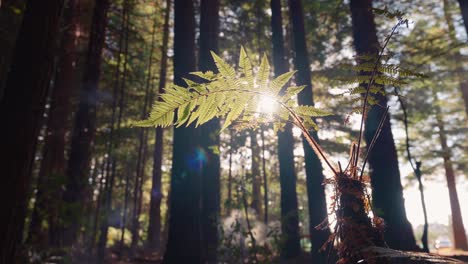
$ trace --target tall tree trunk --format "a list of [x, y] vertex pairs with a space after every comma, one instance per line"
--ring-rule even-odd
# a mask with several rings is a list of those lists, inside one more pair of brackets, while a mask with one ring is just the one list
[[[153, 163], [152, 184], [150, 200], [150, 210], [148, 232], [148, 239], [147, 243], [149, 248], [155, 250], [159, 250], [161, 247], [161, 201], [163, 197], [162, 192], [162, 186], [161, 182], [162, 176], [163, 141], [163, 128], [157, 127], [155, 133], [155, 143], [153, 155]], [[166, 84], [167, 68], [167, 55], [169, 35], [169, 22], [171, 10], [171, 0], [166, 0], [166, 6], [163, 30], [163, 42], [161, 50], [161, 63], [159, 77], [158, 94], [162, 94], [164, 92], [164, 88]]]
[[[452, 55], [455, 66], [455, 71], [459, 82], [459, 86], [465, 106], [465, 113], [468, 119], [468, 79], [466, 76], [462, 61], [457, 58], [464, 56], [458, 51]], [[456, 45], [459, 41], [457, 40], [456, 35], [455, 29], [449, 9], [449, 3], [447, 0], [443, 0], [444, 8], [444, 14], [448, 29], [449, 36], [452, 43], [452, 45]], [[462, 4], [463, 5], [467, 5], [463, 8], [468, 9], [468, 4], [466, 0], [459, 2], [462, 8]], [[467, 13], [468, 10], [463, 10]], [[463, 14], [466, 17], [468, 14]], [[463, 4], [461, 2], [466, 2]], [[465, 23], [468, 23], [466, 20]]]
[[[370, 176], [373, 190], [372, 194], [374, 211], [378, 216], [383, 218], [386, 224], [385, 237], [386, 241], [391, 248], [405, 250], [413, 250], [418, 249], [416, 244], [411, 225], [407, 219], [404, 205], [404, 201], [399, 170], [396, 149], [391, 129], [390, 118], [386, 118], [380, 135], [376, 142], [374, 147], [369, 153]], [[350, 5], [352, 20], [353, 33], [355, 50], [358, 55], [371, 54], [378, 56], [380, 46], [377, 37], [371, 0], [351, 0]], [[365, 140], [369, 144], [374, 136], [387, 106], [387, 98], [384, 96], [377, 96], [378, 103], [370, 108], [368, 115], [365, 121]], [[358, 60], [358, 64], [363, 62]]]
[[439, 105], [439, 100], [437, 94], [435, 90], [433, 90], [434, 106], [439, 136], [442, 152], [447, 183], [447, 187], [449, 192], [449, 197], [452, 216], [452, 223], [454, 243], [455, 249], [468, 250], [468, 246], [467, 239], [462, 217], [456, 186], [456, 179], [451, 158], [451, 152], [448, 146], [447, 141], [447, 133], [445, 129], [445, 126], [442, 115], [442, 111]]
[[234, 134], [232, 129], [230, 129], [229, 132], [230, 136], [229, 137], [229, 161], [228, 159], [229, 164], [228, 168], [227, 191], [227, 198], [226, 215], [228, 216], [230, 215], [233, 204], [232, 193], [232, 185], [233, 181], [232, 172], [232, 163], [234, 138]]
[[[300, 242], [297, 195], [296, 190], [296, 177], [294, 159], [294, 141], [291, 124], [287, 124], [283, 131], [278, 132], [278, 154], [280, 173], [281, 199], [281, 225], [285, 240], [281, 249], [281, 257], [287, 259], [297, 257], [300, 253]], [[285, 55], [283, 32], [281, 6], [281, 0], [271, 0], [270, 4], [272, 15], [271, 22], [273, 53], [273, 58], [275, 77], [288, 71], [288, 67]]]
[[251, 151], [252, 155], [251, 156], [251, 169], [252, 191], [252, 200], [250, 206], [257, 214], [258, 217], [262, 214], [261, 199], [261, 183], [260, 160], [260, 149], [257, 138], [257, 130], [253, 129], [249, 131], [250, 137]]
[[[143, 183], [143, 178], [146, 161], [148, 128], [140, 128], [139, 135], [139, 143], [135, 182], [134, 197], [134, 203], [132, 223], [132, 231], [131, 252], [133, 253], [139, 239], [139, 217], [141, 206], [141, 198], [140, 194], [142, 191], [141, 187]], [[144, 104], [141, 115], [142, 119], [146, 118], [148, 106], [153, 99], [152, 84], [152, 71], [154, 50], [156, 42], [156, 32], [158, 15], [154, 15], [153, 26], [151, 34], [151, 40], [147, 72], [148, 72], [145, 90], [145, 97]], [[169, 10], [170, 3], [166, 3], [166, 8], [165, 23], [168, 23], [170, 8]], [[163, 41], [168, 37], [163, 35]], [[162, 34], [168, 34], [165, 30]], [[164, 27], [169, 26], [165, 24]]]
[[109, 6], [108, 0], [97, 0], [94, 9], [88, 49], [86, 65], [80, 97], [79, 107], [74, 120], [74, 128], [72, 132], [70, 156], [66, 173], [67, 179], [63, 199], [65, 206], [64, 219], [65, 223], [63, 237], [63, 242], [64, 246], [71, 246], [76, 240], [82, 220], [82, 215], [80, 203], [84, 201], [84, 196], [88, 178], [91, 150], [94, 138], [96, 117], [97, 93], [101, 70], [101, 53], [104, 45], [107, 22], [107, 13]]
[[[306, 176], [308, 198], [309, 214], [309, 226], [312, 245], [312, 255], [314, 260], [317, 260], [317, 263], [325, 263], [327, 252], [320, 252], [320, 249], [328, 239], [330, 233], [328, 229], [321, 230], [314, 228], [328, 218], [327, 211], [323, 182], [324, 178], [322, 170], [323, 170], [320, 160], [308, 144], [303, 136], [303, 140]], [[308, 86], [298, 95], [298, 100], [299, 104], [308, 105], [314, 105], [309, 61], [305, 37], [304, 21], [303, 14], [302, 5], [300, 0], [289, 0], [290, 17], [292, 25], [294, 48], [294, 62], [296, 70], [298, 70], [296, 81], [297, 85], [304, 85]], [[317, 141], [318, 139], [316, 132], [311, 132]]]
[[112, 190], [114, 185], [115, 175], [115, 158], [114, 152], [115, 148], [114, 136], [115, 138], [115, 126], [117, 114], [119, 92], [121, 89], [121, 83], [122, 75], [121, 70], [125, 36], [127, 9], [126, 1], [125, 1], [120, 14], [121, 19], [118, 45], [117, 62], [115, 69], [113, 81], [112, 107], [112, 111], [110, 120], [108, 137], [106, 143], [106, 153], [108, 156], [106, 161], [100, 188], [99, 189], [98, 204], [96, 212], [93, 240], [90, 246], [90, 251], [92, 254], [96, 240], [98, 225], [100, 230], [98, 241], [96, 256], [97, 263], [102, 262], [104, 258], [107, 239], [108, 225], [108, 215], [111, 209]]
[[[169, 215], [170, 214], [167, 246], [163, 261], [164, 264], [175, 263], [203, 263], [202, 258], [202, 247], [200, 219], [200, 186], [202, 153], [195, 145], [200, 142], [195, 142], [194, 137], [197, 133], [194, 126], [186, 127], [174, 128], [173, 157], [171, 183]], [[174, 83], [180, 86], [185, 86], [182, 77], [188, 77], [188, 73], [194, 71], [196, 67], [195, 60], [195, 22], [193, 1], [188, 0], [184, 1], [175, 1], [174, 44]]]
[[[67, 144], [66, 133], [70, 129], [67, 121], [71, 113], [71, 104], [70, 100], [77, 80], [76, 69], [78, 57], [77, 45], [80, 35], [76, 32], [81, 29], [80, 10], [80, 0], [70, 0], [65, 12], [64, 23], [67, 26], [62, 38], [61, 49], [61, 54], [56, 75], [55, 83], [52, 92], [47, 126], [47, 130], [39, 174], [35, 206], [32, 215], [28, 239], [30, 243], [36, 244], [38, 238], [44, 235], [48, 230], [48, 242], [44, 245], [59, 246], [59, 240], [58, 233], [59, 201], [55, 198], [61, 196], [61, 183], [65, 177], [65, 167], [66, 163], [65, 152], [65, 147]], [[48, 220], [47, 228], [43, 228], [42, 221]]]
[[261, 127], [261, 131], [262, 151], [262, 172], [264, 196], [263, 195], [264, 217], [264, 224], [268, 225], [268, 198], [269, 200], [268, 191], [269, 193], [268, 186], [267, 177], [266, 166], [265, 147], [265, 140], [264, 129], [265, 128]]
[[22, 242], [22, 236], [31, 176], [32, 167], [37, 139], [40, 127], [40, 121], [44, 109], [47, 90], [50, 82], [54, 56], [54, 51], [64, 0], [35, 1], [29, 0], [27, 4], [12, 60], [2, 99], [0, 103], [0, 116], [9, 129], [0, 129], [0, 164], [2, 168], [2, 183], [0, 187], [1, 199], [1, 207], [5, 216], [0, 219], [0, 263], [14, 263], [15, 256], [18, 244]]
[[467, 33], [468, 35], [468, 1], [464, 0], [458, 0], [459, 6], [460, 4], [460, 9], [462, 16], [465, 27]]
[[[197, 136], [198, 147], [205, 155], [200, 173], [202, 173], [202, 192], [201, 196], [202, 212], [201, 214], [203, 263], [217, 263], [218, 232], [218, 228], [220, 211], [220, 155], [211, 148], [214, 146], [219, 147], [220, 143], [219, 135], [220, 125], [218, 119], [214, 119], [197, 129]], [[204, 71], [216, 71], [216, 67], [211, 55], [210, 51], [218, 52], [219, 14], [219, 0], [201, 0], [200, 11], [200, 26], [199, 49], [199, 70]]]

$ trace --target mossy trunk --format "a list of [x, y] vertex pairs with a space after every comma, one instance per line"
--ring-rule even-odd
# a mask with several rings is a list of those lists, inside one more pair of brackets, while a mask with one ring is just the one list
[[389, 263], [388, 259], [379, 257], [368, 249], [372, 247], [387, 247], [383, 237], [383, 219], [376, 217], [372, 219], [369, 216], [369, 204], [365, 192], [365, 185], [362, 181], [352, 178], [345, 174], [338, 174], [336, 181], [336, 186], [338, 195], [337, 200], [339, 203], [336, 213], [338, 227], [337, 238], [339, 242], [338, 247], [338, 253], [340, 259], [338, 263]]

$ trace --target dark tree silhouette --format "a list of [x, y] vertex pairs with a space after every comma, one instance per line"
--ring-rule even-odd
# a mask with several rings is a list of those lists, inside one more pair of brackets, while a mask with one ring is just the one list
[[[292, 132], [292, 124], [287, 124], [283, 131], [278, 132], [278, 152], [281, 193], [281, 228], [283, 234], [287, 234], [281, 248], [281, 257], [287, 259], [297, 257], [300, 253], [300, 238], [298, 220], [298, 206], [296, 188], [296, 177], [294, 159], [294, 138]], [[281, 8], [281, 0], [271, 0], [270, 5], [272, 14], [271, 21], [273, 52], [273, 59], [275, 76], [285, 73], [289, 70], [285, 55]]]
[[[155, 134], [155, 145], [153, 155], [153, 162], [152, 183], [150, 203], [148, 234], [148, 239], [147, 243], [149, 248], [154, 249], [159, 249], [161, 245], [161, 212], [162, 188], [161, 184], [162, 172], [163, 144], [163, 128], [157, 127]], [[163, 44], [161, 50], [161, 63], [159, 76], [158, 93], [162, 94], [166, 83], [167, 67], [167, 54], [169, 35], [169, 22], [171, 7], [171, 0], [166, 0], [166, 6], [163, 30]]]
[[0, 187], [1, 199], [1, 207], [4, 214], [0, 221], [0, 263], [15, 263], [15, 257], [19, 242], [21, 244], [31, 176], [32, 165], [34, 158], [35, 148], [40, 127], [47, 91], [51, 77], [53, 63], [55, 43], [57, 38], [64, 1], [60, 0], [34, 1], [30, 0], [27, 4], [17, 41], [3, 95], [0, 104], [0, 116], [4, 124], [8, 124], [8, 129], [0, 129], [0, 162], [2, 169], [2, 183]]
[[[77, 32], [81, 28], [80, 9], [84, 6], [77, 0], [70, 0], [65, 11], [63, 24], [67, 25], [66, 29], [63, 34], [61, 42], [60, 59], [57, 68], [54, 85], [50, 97], [50, 107], [47, 124], [47, 129], [38, 179], [36, 198], [34, 209], [31, 218], [29, 233], [28, 238], [29, 243], [46, 243], [43, 245], [59, 246], [59, 213], [60, 200], [55, 199], [62, 194], [61, 189], [61, 183], [65, 177], [66, 160], [65, 153], [65, 147], [68, 142], [66, 134], [70, 129], [68, 125], [68, 119], [71, 113], [71, 97], [75, 88], [78, 79], [77, 72], [77, 65], [79, 56], [78, 51], [78, 43], [80, 36]], [[48, 223], [46, 229], [42, 223], [45, 219]], [[47, 238], [46, 241], [42, 241], [41, 237]]]
[[109, 6], [108, 0], [97, 0], [94, 8], [90, 36], [86, 61], [86, 69], [84, 73], [78, 109], [75, 115], [74, 126], [72, 133], [70, 155], [67, 171], [67, 180], [63, 197], [66, 210], [63, 215], [66, 223], [63, 232], [63, 245], [70, 246], [76, 241], [81, 224], [82, 208], [79, 204], [86, 200], [85, 194], [90, 170], [90, 159], [95, 130], [97, 95], [101, 70], [101, 54], [104, 44], [107, 21], [107, 13]]
[[[390, 118], [386, 118], [384, 122], [382, 130], [375, 144], [374, 148], [370, 150], [368, 159], [370, 168], [370, 174], [373, 191], [372, 194], [374, 212], [385, 220], [386, 226], [385, 235], [385, 239], [389, 246], [394, 249], [411, 250], [419, 249], [417, 248], [411, 225], [408, 221], [406, 215], [396, 150], [390, 123]], [[369, 54], [377, 56], [380, 50], [380, 46], [377, 38], [376, 27], [372, 10], [372, 0], [351, 0], [350, 4], [354, 42], [354, 46], [357, 54], [362, 55]], [[374, 136], [387, 106], [387, 99], [385, 96], [377, 95], [378, 104], [371, 107], [365, 121], [365, 131], [364, 136], [367, 143], [369, 144]], [[363, 63], [359, 58], [357, 63]]]
[[[172, 170], [169, 199], [170, 199], [168, 240], [165, 254], [162, 262], [166, 264], [173, 263], [203, 263], [202, 257], [200, 209], [201, 170], [204, 160], [204, 153], [197, 147], [197, 143], [194, 139], [197, 132], [193, 126], [188, 127], [174, 128], [173, 157]], [[184, 1], [175, 1], [174, 12], [174, 83], [180, 86], [185, 86], [182, 77], [188, 77], [188, 73], [194, 71], [196, 67], [195, 60], [195, 22], [193, 1], [188, 0]]]
[[[219, 146], [220, 142], [219, 137], [219, 131], [220, 129], [219, 120], [215, 119], [198, 128], [196, 134], [196, 139], [200, 150], [202, 150], [205, 156], [201, 170], [202, 176], [201, 180], [202, 184], [202, 194], [201, 198], [202, 210], [201, 216], [202, 236], [203, 263], [216, 263], [216, 258], [218, 242], [218, 225], [220, 210], [220, 159], [219, 154], [213, 151], [212, 146]], [[199, 70], [204, 71], [215, 71], [216, 67], [212, 58], [210, 51], [218, 52], [219, 14], [219, 0], [201, 0], [199, 50]]]
[[[304, 154], [307, 186], [309, 217], [310, 238], [312, 243], [312, 257], [319, 263], [325, 263], [327, 254], [325, 251], [320, 252], [320, 249], [328, 239], [330, 233], [329, 229], [316, 229], [315, 227], [323, 222], [327, 217], [327, 210], [324, 189], [322, 184], [324, 179], [321, 162], [303, 136]], [[311, 78], [311, 74], [307, 49], [306, 44], [303, 11], [301, 0], [289, 0], [289, 9], [292, 26], [292, 31], [294, 46], [294, 64], [297, 71], [296, 80], [297, 85], [304, 85], [308, 86], [298, 95], [298, 100], [299, 104], [308, 105], [314, 105]], [[318, 139], [316, 132], [311, 132], [317, 141]]]

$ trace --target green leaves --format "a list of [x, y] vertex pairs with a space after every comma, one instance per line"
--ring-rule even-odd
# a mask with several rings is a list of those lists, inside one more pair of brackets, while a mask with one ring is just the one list
[[[211, 72], [193, 72], [192, 75], [205, 79], [199, 83], [189, 79], [184, 79], [187, 87], [172, 85], [166, 88], [164, 93], [160, 95], [154, 104], [148, 119], [134, 122], [133, 125], [146, 127], [151, 126], [167, 127], [173, 124], [178, 126], [194, 124], [199, 126], [217, 117], [224, 119], [223, 130], [236, 122], [236, 127], [241, 128], [259, 124], [263, 122], [272, 122], [276, 128], [281, 128], [293, 112], [308, 127], [317, 127], [312, 118], [329, 115], [329, 113], [311, 106], [296, 106], [295, 97], [305, 86], [298, 87], [294, 86], [285, 89], [285, 85], [290, 81], [295, 72], [287, 72], [270, 81], [270, 67], [267, 56], [263, 57], [256, 76], [254, 74], [251, 62], [243, 46], [240, 51], [239, 66], [239, 72], [217, 55], [212, 53], [217, 68], [218, 74]], [[275, 111], [261, 112], [265, 105], [259, 108], [260, 102], [274, 104]], [[284, 89], [284, 93], [279, 94]]]

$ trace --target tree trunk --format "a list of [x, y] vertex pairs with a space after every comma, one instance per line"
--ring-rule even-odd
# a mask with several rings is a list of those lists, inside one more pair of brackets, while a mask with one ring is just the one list
[[[139, 135], [139, 143], [135, 182], [134, 197], [134, 202], [132, 228], [132, 232], [131, 251], [133, 255], [134, 250], [138, 243], [139, 237], [139, 217], [141, 206], [141, 198], [142, 189], [144, 170], [146, 162], [147, 144], [147, 138], [148, 128], [140, 128]], [[147, 113], [148, 105], [153, 101], [152, 82], [152, 75], [153, 57], [156, 41], [157, 15], [154, 15], [153, 26], [151, 34], [151, 41], [147, 71], [148, 72], [146, 84], [144, 105], [142, 110], [141, 117], [143, 119], [147, 117]], [[167, 37], [166, 27], [168, 30], [168, 24], [170, 8], [169, 9], [170, 3], [166, 3], [167, 10], [166, 8], [165, 22], [163, 36], [163, 43]]]
[[268, 185], [266, 167], [265, 146], [265, 140], [264, 129], [265, 128], [261, 127], [261, 131], [262, 151], [262, 172], [264, 196], [263, 197], [264, 215], [263, 220], [264, 218], [264, 224], [267, 225], [268, 223], [268, 196], [269, 189], [268, 191]]
[[[58, 228], [59, 206], [59, 201], [55, 198], [61, 196], [61, 183], [65, 177], [65, 166], [66, 162], [65, 153], [65, 147], [67, 144], [66, 134], [70, 128], [67, 121], [71, 113], [71, 104], [70, 100], [77, 80], [76, 69], [78, 58], [77, 46], [79, 39], [77, 32], [81, 28], [80, 23], [80, 6], [81, 4], [79, 0], [71, 0], [65, 13], [64, 24], [67, 26], [62, 38], [61, 49], [61, 55], [51, 96], [51, 105], [48, 118], [47, 129], [40, 169], [39, 173], [35, 207], [33, 211], [31, 220], [28, 241], [33, 244], [40, 243], [37, 239], [42, 236], [48, 237], [48, 241], [44, 241], [45, 245], [59, 246]], [[48, 220], [47, 228], [42, 227], [42, 221]], [[48, 231], [49, 235], [44, 234]]]
[[[201, 200], [202, 210], [201, 214], [202, 240], [202, 247], [203, 263], [217, 263], [218, 229], [220, 210], [220, 156], [212, 147], [219, 147], [220, 143], [219, 135], [220, 125], [218, 119], [213, 119], [197, 129], [196, 138], [195, 142], [198, 142], [198, 147], [205, 155], [200, 173], [202, 174], [201, 183]], [[200, 11], [200, 26], [199, 49], [199, 70], [204, 71], [216, 71], [216, 67], [211, 55], [210, 51], [218, 52], [219, 14], [219, 0], [201, 0]]]
[[252, 191], [252, 200], [250, 206], [257, 214], [258, 217], [262, 214], [261, 209], [262, 211], [261, 204], [261, 183], [260, 160], [260, 149], [257, 138], [257, 133], [254, 129], [250, 130], [250, 134], [251, 154], [252, 152], [251, 159], [252, 165], [251, 169]]
[[[281, 249], [281, 257], [287, 259], [297, 257], [300, 253], [300, 242], [297, 195], [296, 190], [296, 177], [294, 159], [294, 141], [291, 124], [287, 124], [283, 131], [278, 132], [278, 154], [280, 173], [281, 199], [281, 211], [282, 233], [287, 235], [284, 236], [285, 241]], [[273, 53], [273, 58], [275, 77], [288, 71], [288, 67], [285, 55], [283, 32], [281, 6], [281, 0], [271, 0], [270, 4], [272, 15], [271, 22]]]
[[[372, 191], [374, 212], [385, 220], [386, 225], [385, 236], [386, 241], [391, 248], [405, 250], [418, 250], [411, 225], [407, 220], [401, 183], [396, 150], [390, 123], [390, 118], [386, 118], [380, 135], [376, 142], [374, 147], [369, 153], [369, 158], [370, 174], [373, 191]], [[371, 54], [377, 56], [379, 52], [380, 46], [377, 37], [376, 28], [372, 11], [372, 0], [351, 0], [350, 5], [352, 20], [354, 42], [355, 50], [358, 55]], [[365, 140], [369, 144], [374, 136], [387, 106], [387, 98], [384, 96], [376, 96], [378, 101], [376, 105], [370, 107], [365, 123]], [[363, 62], [358, 60], [358, 64]]]
[[444, 165], [445, 170], [446, 174], [447, 186], [449, 193], [450, 204], [452, 216], [452, 223], [454, 243], [455, 249], [468, 250], [468, 246], [467, 239], [462, 217], [456, 186], [456, 180], [452, 162], [451, 159], [451, 152], [448, 146], [447, 141], [447, 136], [444, 122], [442, 116], [442, 111], [438, 103], [437, 93], [433, 90], [434, 103], [435, 113], [436, 117], [440, 143], [443, 155]]
[[70, 156], [66, 173], [67, 179], [63, 199], [65, 206], [64, 219], [65, 223], [63, 237], [63, 242], [64, 246], [71, 246], [76, 240], [82, 220], [82, 215], [80, 203], [84, 201], [85, 190], [87, 187], [91, 150], [94, 138], [96, 116], [97, 92], [99, 84], [101, 64], [101, 53], [104, 45], [107, 22], [107, 13], [109, 6], [108, 0], [98, 0], [95, 5], [94, 9], [88, 49], [86, 65], [80, 97], [79, 107], [75, 117], [71, 140]]
[[[459, 83], [459, 87], [464, 101], [465, 109], [465, 113], [468, 119], [468, 79], [466, 76], [464, 68], [462, 62], [459, 58], [463, 56], [458, 50], [456, 53], [452, 55], [453, 59], [453, 62], [455, 62], [455, 70]], [[452, 43], [452, 45], [456, 45], [458, 42], [456, 35], [455, 29], [449, 9], [449, 4], [447, 0], [443, 0], [444, 8], [444, 14], [448, 29], [449, 36]], [[463, 14], [465, 19], [468, 14], [466, 14], [468, 11], [468, 4], [466, 0], [460, 2], [460, 6], [465, 9]], [[465, 2], [463, 5], [461, 2]], [[468, 23], [466, 20], [465, 23]]]
[[[162, 175], [163, 142], [163, 128], [157, 127], [155, 134], [155, 143], [153, 155], [153, 163], [152, 184], [150, 200], [150, 210], [148, 232], [148, 239], [147, 243], [149, 248], [155, 250], [159, 250], [161, 247], [161, 201], [163, 197], [162, 192], [162, 187], [161, 183]], [[163, 30], [163, 43], [161, 51], [161, 65], [159, 77], [158, 94], [162, 94], [166, 83], [167, 69], [167, 55], [169, 35], [169, 22], [171, 10], [171, 0], [166, 0], [166, 6]]]
[[15, 50], [0, 106], [0, 116], [5, 124], [8, 124], [8, 129], [0, 129], [0, 161], [2, 169], [2, 183], [0, 188], [2, 208], [4, 215], [0, 221], [0, 263], [14, 263], [18, 244], [22, 242], [22, 235], [26, 211], [31, 176], [32, 164], [34, 159], [35, 149], [45, 103], [47, 89], [50, 82], [54, 55], [54, 51], [64, 0], [33, 1], [29, 0], [27, 4], [21, 28], [19, 32]]
[[[170, 216], [169, 222], [168, 241], [166, 251], [163, 259], [163, 263], [203, 263], [202, 258], [202, 248], [200, 214], [201, 203], [200, 198], [200, 187], [202, 152], [196, 148], [196, 143], [194, 139], [196, 132], [194, 126], [186, 127], [174, 128], [173, 155], [169, 212]], [[195, 62], [195, 26], [194, 7], [192, 1], [175, 1], [174, 44], [174, 83], [180, 86], [185, 86], [182, 77], [188, 77], [188, 73], [194, 71], [196, 67]]]
[[[303, 140], [305, 164], [307, 186], [309, 213], [309, 222], [310, 236], [312, 244], [312, 255], [314, 260], [317, 260], [317, 263], [325, 263], [327, 253], [319, 251], [323, 244], [327, 241], [330, 234], [329, 229], [318, 230], [314, 228], [328, 218], [324, 189], [322, 184], [324, 179], [321, 162], [303, 136]], [[303, 14], [302, 5], [300, 0], [289, 0], [290, 17], [292, 25], [294, 48], [294, 62], [296, 70], [298, 70], [296, 81], [296, 85], [304, 85], [308, 86], [298, 95], [298, 103], [304, 105], [314, 105], [309, 61], [305, 37], [304, 21]], [[316, 132], [310, 132], [317, 139], [318, 139]]]
[[[127, 10], [125, 1], [120, 14], [121, 19], [118, 45], [117, 62], [115, 69], [113, 81], [112, 107], [112, 111], [110, 120], [108, 137], [106, 143], [106, 153], [108, 156], [106, 160], [105, 168], [103, 174], [104, 175], [99, 190], [98, 202], [99, 204], [96, 211], [95, 224], [93, 238], [93, 242], [91, 245], [91, 252], [93, 251], [97, 233], [98, 225], [100, 231], [97, 248], [96, 257], [97, 263], [102, 262], [104, 258], [107, 239], [108, 225], [107, 219], [111, 209], [112, 190], [114, 185], [115, 175], [115, 157], [114, 153], [115, 145], [114, 139], [115, 133], [115, 127], [117, 112], [117, 103], [121, 86], [121, 81], [122, 75], [121, 70], [125, 36]], [[102, 212], [102, 216], [100, 217], [101, 212]]]
[[7, 1], [2, 1], [0, 8], [0, 23], [4, 29], [8, 29], [8, 34], [4, 34], [0, 40], [0, 50], [2, 50], [2, 55], [0, 58], [0, 103], [2, 100], [3, 96], [6, 82], [12, 57], [12, 54], [15, 47], [17, 35], [21, 25], [22, 19], [22, 14], [18, 14], [13, 10], [18, 9], [23, 9], [22, 7], [24, 6], [25, 0], [9, 0]]
[[462, 15], [463, 20], [467, 34], [468, 34], [468, 2], [465, 0], [458, 0], [460, 6], [460, 10]]

